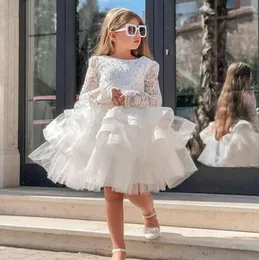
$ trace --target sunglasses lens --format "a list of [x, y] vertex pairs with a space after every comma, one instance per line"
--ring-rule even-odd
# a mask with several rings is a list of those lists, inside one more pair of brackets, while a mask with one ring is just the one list
[[136, 33], [136, 29], [137, 31], [136, 27], [132, 26], [128, 26], [128, 34], [132, 36], [134, 36]]
[[139, 30], [140, 36], [146, 36], [146, 28], [144, 27], [140, 27]]

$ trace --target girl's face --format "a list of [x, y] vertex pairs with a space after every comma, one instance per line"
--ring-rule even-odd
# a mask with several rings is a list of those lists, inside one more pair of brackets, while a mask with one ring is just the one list
[[[135, 36], [128, 36], [126, 32], [127, 31], [115, 31], [117, 32], [113, 32], [112, 39], [115, 43], [117, 49], [118, 48], [128, 50], [134, 50], [138, 49], [141, 43], [142, 38], [140, 36], [139, 31], [137, 32]], [[129, 24], [139, 26], [139, 21], [135, 18], [126, 23]], [[119, 29], [122, 29], [126, 28], [127, 25], [126, 25]]]

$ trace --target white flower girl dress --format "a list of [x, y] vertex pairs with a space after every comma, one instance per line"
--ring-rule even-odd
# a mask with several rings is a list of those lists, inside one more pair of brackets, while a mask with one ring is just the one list
[[[89, 66], [86, 78], [79, 99], [75, 104], [74, 109], [66, 110], [48, 125], [43, 131], [46, 141], [29, 156], [32, 160], [44, 167], [48, 174], [48, 178], [76, 190], [89, 190], [98, 191], [105, 186], [112, 187], [113, 191], [131, 194], [137, 194], [147, 192], [155, 192], [176, 186], [197, 170], [185, 146], [195, 126], [194, 124], [182, 118], [175, 117], [172, 108], [161, 107], [161, 95], [158, 80], [159, 67], [156, 62], [144, 57], [133, 60], [126, 60], [105, 56], [93, 56], [89, 61]], [[111, 101], [111, 88], [119, 88], [125, 96], [125, 106], [114, 106]]]

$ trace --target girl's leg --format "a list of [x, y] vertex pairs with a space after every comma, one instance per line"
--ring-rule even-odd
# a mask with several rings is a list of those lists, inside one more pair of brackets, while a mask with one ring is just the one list
[[[106, 216], [108, 227], [112, 241], [113, 249], [119, 249], [117, 248], [125, 249], [124, 234], [124, 223], [123, 204], [124, 194], [120, 193], [113, 192], [110, 187], [106, 187], [104, 188], [105, 198], [106, 212]], [[120, 260], [124, 260], [126, 256], [127, 255], [123, 252], [117, 252], [113, 254], [113, 258], [112, 259]]]
[[[143, 216], [151, 216], [155, 211], [154, 206], [153, 197], [151, 193], [143, 193], [145, 194], [133, 195], [127, 195], [128, 199], [137, 207], [141, 210]], [[144, 223], [145, 227], [159, 227], [159, 223], [156, 215], [152, 216], [154, 217], [148, 218], [144, 218]]]

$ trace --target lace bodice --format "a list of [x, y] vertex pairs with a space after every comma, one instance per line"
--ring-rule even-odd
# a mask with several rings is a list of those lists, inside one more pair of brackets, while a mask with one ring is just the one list
[[146, 57], [142, 57], [134, 60], [125, 60], [107, 56], [93, 56], [89, 61], [89, 65], [85, 81], [80, 94], [80, 99], [88, 99], [99, 104], [111, 104], [111, 88], [119, 88], [125, 96], [125, 107], [155, 107], [163, 105], [158, 80], [159, 67], [158, 63]]
[[259, 132], [259, 128], [258, 117], [256, 110], [256, 101], [255, 94], [252, 92], [248, 92], [244, 93], [244, 107], [245, 111], [244, 111], [246, 116], [242, 118], [244, 119], [251, 123], [255, 131]]

